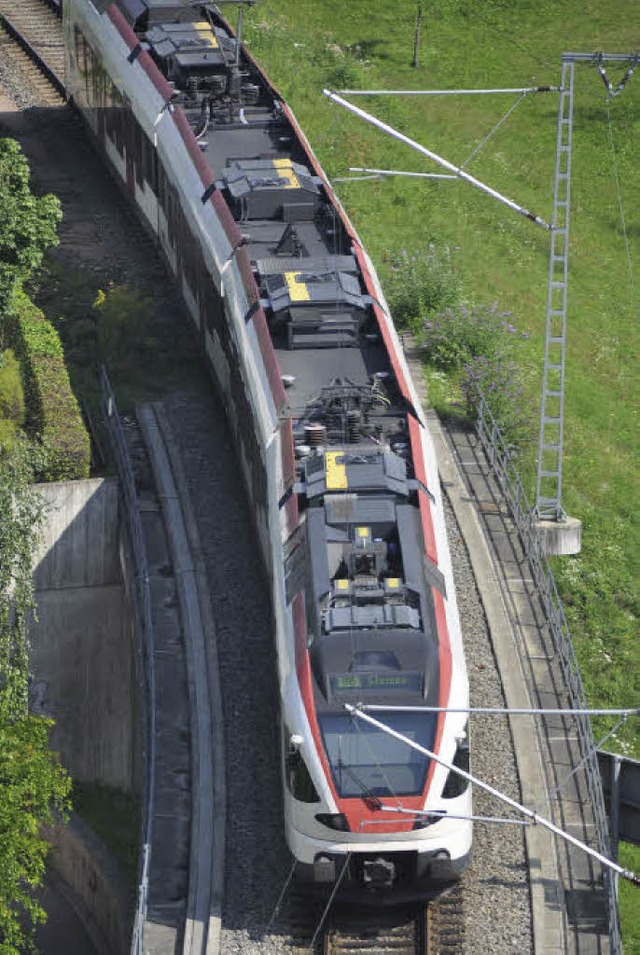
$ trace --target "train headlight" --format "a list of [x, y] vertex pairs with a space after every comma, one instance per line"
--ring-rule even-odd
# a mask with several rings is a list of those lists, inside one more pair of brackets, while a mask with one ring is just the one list
[[350, 829], [348, 822], [344, 814], [335, 814], [321, 813], [314, 816], [316, 820], [323, 825], [336, 831], [348, 832]]
[[[469, 781], [450, 769], [442, 794], [443, 798], [449, 799], [457, 797], [463, 794], [469, 785]], [[458, 740], [456, 752], [453, 761], [453, 766], [466, 772], [469, 772], [470, 761], [469, 754], [469, 744], [468, 735], [465, 733], [463, 737]]]

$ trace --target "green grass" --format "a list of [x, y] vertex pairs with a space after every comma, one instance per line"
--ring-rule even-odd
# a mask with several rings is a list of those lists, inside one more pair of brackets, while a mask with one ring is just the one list
[[137, 885], [137, 871], [140, 835], [140, 808], [138, 800], [118, 789], [94, 783], [82, 783], [75, 781], [73, 789], [72, 800], [73, 808], [112, 852], [122, 872], [132, 889]]
[[[640, 705], [638, 619], [639, 539], [638, 442], [640, 310], [640, 178], [637, 173], [637, 143], [640, 136], [640, 71], [611, 105], [609, 125], [602, 81], [593, 66], [576, 66], [575, 87], [563, 506], [584, 523], [581, 555], [554, 561], [590, 703], [617, 707]], [[323, 98], [322, 87], [438, 89], [559, 84], [562, 51], [631, 52], [639, 48], [640, 32], [628, 0], [452, 0], [426, 6], [420, 69], [411, 68], [416, 3], [411, 0], [372, 3], [368, 0], [264, 0], [250, 16], [246, 34], [250, 48], [291, 105], [329, 177], [347, 176], [349, 165], [437, 172], [443, 170]], [[461, 277], [463, 301], [509, 309], [518, 328], [531, 334], [524, 353], [533, 426], [537, 427], [543, 349], [549, 234], [463, 182], [394, 180], [336, 184], [335, 188], [386, 282], [393, 256], [436, 244]], [[529, 95], [467, 168], [470, 173], [546, 219], [551, 218], [557, 111], [557, 94]], [[516, 97], [358, 98], [357, 103], [451, 161], [461, 164], [512, 103]], [[623, 885], [621, 899], [627, 953], [639, 951], [640, 922], [636, 889]], [[639, 757], [638, 720], [621, 728], [607, 748]], [[614, 142], [631, 264], [635, 267], [635, 286], [631, 282], [609, 136]], [[442, 405], [451, 399], [450, 383], [441, 375], [431, 376], [433, 400]], [[535, 473], [532, 458], [522, 464], [527, 480]], [[622, 71], [613, 64], [607, 68], [616, 82]], [[597, 723], [597, 734], [612, 725]], [[640, 869], [637, 849], [633, 862]]]
[[[624, 941], [624, 955], [640, 955], [640, 921], [638, 917], [638, 889], [626, 881], [620, 879], [619, 892], [619, 899], [622, 933]], [[621, 864], [636, 872], [640, 871], [640, 848], [626, 843], [620, 843], [619, 860]]]

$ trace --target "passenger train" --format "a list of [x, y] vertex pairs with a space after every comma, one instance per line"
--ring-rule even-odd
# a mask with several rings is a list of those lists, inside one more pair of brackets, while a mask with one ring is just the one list
[[[289, 108], [213, 4], [174, 0], [65, 0], [64, 9], [68, 89], [108, 161], [155, 236], [184, 299], [232, 426], [271, 584], [281, 700], [282, 766], [286, 835], [300, 880], [328, 884], [340, 881], [341, 893], [375, 904], [422, 897], [461, 874], [471, 857], [471, 789], [458, 774], [350, 714], [344, 704], [378, 704], [378, 719], [462, 769], [468, 767], [468, 685], [435, 457], [425, 420], [376, 272]], [[456, 712], [405, 710], [401, 707], [456, 708]]]

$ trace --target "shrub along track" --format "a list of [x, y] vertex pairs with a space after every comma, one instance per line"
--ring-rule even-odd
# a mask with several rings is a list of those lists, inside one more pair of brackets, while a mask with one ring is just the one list
[[[238, 540], [252, 541], [250, 517], [243, 509], [236, 470], [231, 480], [217, 473], [234, 454], [218, 401], [208, 396], [183, 395], [170, 398], [167, 409], [180, 449], [204, 550], [220, 646], [225, 734], [235, 745], [226, 753], [229, 813], [225, 897], [222, 928], [222, 951], [247, 955], [305, 952], [325, 906], [301, 906], [297, 893], [290, 893], [273, 923], [272, 916], [289, 864], [283, 840], [277, 735], [277, 697], [273, 679], [258, 683], [246, 667], [247, 650], [263, 659], [265, 673], [273, 670], [265, 587], [260, 585], [248, 610], [245, 590], [239, 607], [229, 603], [236, 588], [227, 575], [235, 569], [234, 580], [245, 579], [251, 554], [237, 563]], [[63, 208], [59, 255], [64, 262], [103, 271], [109, 268], [134, 284], [153, 287], [159, 311], [170, 312], [172, 340], [177, 350], [189, 336], [172, 280], [166, 273], [147, 234], [93, 152], [80, 119], [47, 84], [41, 87], [39, 70], [23, 60], [12, 40], [1, 38], [0, 83], [21, 109], [1, 114], [3, 128], [20, 141], [32, 165], [37, 186], [60, 196]], [[530, 913], [523, 846], [520, 832], [493, 833], [476, 829], [476, 857], [461, 889], [466, 929], [461, 939], [461, 902], [432, 904], [429, 917], [430, 939], [410, 918], [414, 949], [417, 940], [429, 955], [486, 951], [522, 955], [530, 950]], [[478, 704], [500, 706], [502, 699], [482, 610], [455, 523], [450, 523], [459, 598], [470, 661], [472, 691]], [[513, 788], [516, 777], [508, 730], [493, 725], [491, 734], [475, 733], [475, 771], [500, 787]], [[341, 922], [339, 911], [320, 934], [316, 951], [383, 951], [381, 934], [390, 927], [374, 912], [368, 929]], [[38, 11], [51, 32], [39, 38], [40, 50], [52, 55], [61, 39], [60, 25], [40, 0], [29, 0], [22, 5]], [[250, 639], [238, 642], [237, 625], [249, 613], [252, 621]], [[0, 0], [0, 12], [16, 13], [9, 0]], [[247, 797], [258, 784], [261, 795], [259, 802]], [[238, 512], [229, 526], [230, 499]], [[345, 945], [352, 930], [358, 932], [349, 950]], [[220, 492], [213, 495], [207, 468]], [[203, 427], [210, 447], [202, 445]], [[184, 376], [194, 375], [192, 361]], [[372, 939], [378, 947], [363, 948]], [[153, 397], [163, 392], [160, 381]], [[219, 498], [212, 513], [212, 498]]]

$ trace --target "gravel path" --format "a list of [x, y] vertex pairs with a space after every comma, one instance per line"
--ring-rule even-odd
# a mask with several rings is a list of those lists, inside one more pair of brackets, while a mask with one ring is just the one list
[[222, 953], [269, 951], [260, 939], [288, 874], [290, 857], [284, 840], [280, 775], [278, 696], [269, 596], [240, 472], [234, 456], [231, 436], [216, 400], [187, 393], [165, 400], [165, 408], [182, 456], [209, 581], [218, 645], [226, 738], [228, 810]]
[[[522, 827], [477, 823], [474, 829], [474, 851], [472, 863], [463, 880], [465, 923], [464, 955], [476, 955], [479, 951], [499, 955], [525, 955], [532, 951], [531, 918], [527, 863]], [[464, 543], [451, 508], [446, 504], [445, 512], [470, 682], [471, 706], [504, 706], [504, 700], [484, 614]], [[520, 795], [511, 736], [506, 716], [471, 716], [472, 772], [516, 800]], [[477, 790], [474, 796], [474, 814], [505, 817], [510, 814], [504, 804]]]

